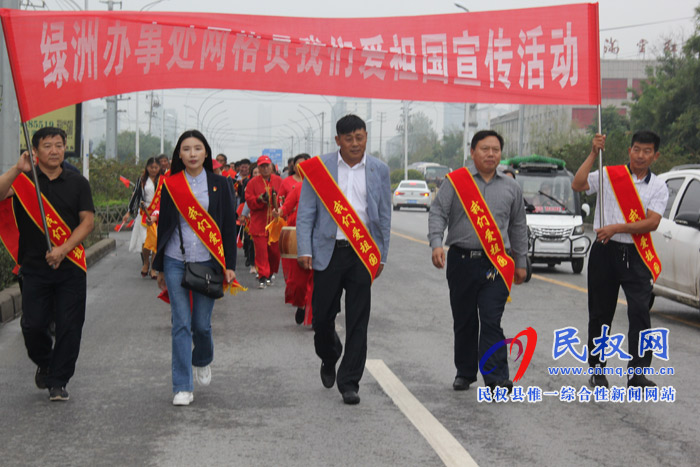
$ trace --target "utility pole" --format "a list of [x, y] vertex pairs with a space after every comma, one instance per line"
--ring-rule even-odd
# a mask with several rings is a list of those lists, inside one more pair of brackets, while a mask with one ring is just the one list
[[135, 164], [138, 165], [140, 158], [140, 128], [139, 105], [139, 93], [137, 92], [135, 93], [136, 103], [136, 112], [135, 110], [136, 118], [135, 144]]
[[404, 101], [403, 105], [404, 119], [404, 180], [408, 180], [408, 147], [407, 143], [408, 139], [407, 137], [408, 133], [408, 118], [409, 110], [408, 101]]
[[[117, 135], [118, 131], [117, 108], [117, 96], [111, 96], [106, 98], [106, 128], [105, 157], [108, 159], [116, 158], [117, 154]], [[120, 3], [113, 0], [107, 0], [108, 11], [113, 11], [114, 3]]]
[[379, 153], [381, 157], [382, 161], [384, 159], [383, 156], [382, 146], [383, 130], [383, 124], [386, 120], [386, 113], [384, 112], [378, 112], [379, 118], [380, 128], [379, 149]]

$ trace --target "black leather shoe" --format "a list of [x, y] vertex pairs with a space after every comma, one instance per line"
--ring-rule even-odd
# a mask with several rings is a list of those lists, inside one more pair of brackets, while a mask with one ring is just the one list
[[598, 386], [602, 386], [606, 388], [609, 388], [609, 384], [607, 379], [605, 375], [594, 375], [596, 374], [590, 376], [589, 382], [590, 386], [594, 388]]
[[351, 405], [355, 405], [360, 403], [360, 398], [356, 391], [350, 390], [343, 393], [342, 394], [343, 402], [346, 404]]
[[487, 382], [487, 386], [491, 389], [492, 394], [494, 392], [496, 387], [500, 387], [508, 389], [507, 390], [507, 395], [508, 393], [509, 395], [512, 390], [513, 386], [513, 384], [511, 380], [501, 380], [503, 381], [499, 381], [488, 383]]
[[653, 387], [658, 386], [653, 382], [651, 380], [647, 379], [645, 375], [638, 375], [634, 374], [631, 378], [629, 378], [627, 383], [627, 387]]
[[470, 386], [470, 384], [475, 381], [466, 377], [458, 376], [454, 380], [453, 384], [453, 388], [455, 391], [459, 391], [468, 390]]
[[305, 309], [303, 308], [298, 307], [295, 313], [295, 320], [296, 324], [300, 325], [303, 323], [305, 316]]
[[325, 388], [331, 388], [334, 386], [336, 377], [335, 363], [322, 362], [320, 373], [322, 383]]

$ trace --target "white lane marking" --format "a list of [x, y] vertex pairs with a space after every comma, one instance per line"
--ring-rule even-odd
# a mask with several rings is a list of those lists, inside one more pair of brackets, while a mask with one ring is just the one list
[[410, 392], [381, 359], [371, 359], [366, 361], [366, 367], [385, 392], [418, 430], [439, 456], [446, 466], [477, 467], [476, 463], [467, 451], [451, 434]]

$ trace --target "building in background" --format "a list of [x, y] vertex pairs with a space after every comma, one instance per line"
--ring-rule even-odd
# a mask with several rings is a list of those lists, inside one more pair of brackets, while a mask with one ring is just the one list
[[[491, 126], [504, 137], [505, 145], [503, 153], [504, 157], [532, 154], [542, 141], [565, 137], [582, 131], [597, 120], [597, 106], [544, 106], [528, 105], [523, 107], [523, 129], [522, 154], [518, 154], [519, 138], [519, 110], [513, 111], [492, 120]], [[647, 77], [646, 71], [648, 67], [654, 66], [658, 63], [653, 60], [601, 60], [602, 88], [602, 108], [613, 106], [619, 109], [620, 114], [625, 115], [629, 112], [628, 104], [632, 98], [632, 90], [641, 90], [641, 84]]]

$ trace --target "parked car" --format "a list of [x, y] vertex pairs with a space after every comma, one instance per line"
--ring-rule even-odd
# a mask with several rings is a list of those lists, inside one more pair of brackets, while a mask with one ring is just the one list
[[654, 286], [653, 293], [700, 309], [700, 165], [684, 165], [658, 176], [666, 182], [669, 192], [669, 199], [658, 229], [651, 233], [654, 245], [662, 265], [662, 271]]
[[582, 204], [578, 193], [574, 192], [570, 186], [574, 175], [565, 168], [565, 161], [558, 159], [534, 155], [513, 158], [500, 162], [504, 168], [511, 168], [516, 174], [515, 179], [521, 187], [526, 208], [529, 244], [527, 275], [528, 281], [531, 274], [531, 264], [547, 264], [549, 268], [567, 261], [571, 263], [572, 271], [577, 274], [583, 270], [585, 258], [590, 248], [591, 241], [584, 233], [583, 218], [589, 214], [590, 208], [586, 203]]
[[392, 199], [393, 208], [396, 212], [402, 207], [421, 207], [428, 211], [432, 201], [432, 194], [426, 182], [422, 180], [402, 180], [399, 184], [393, 194]]

